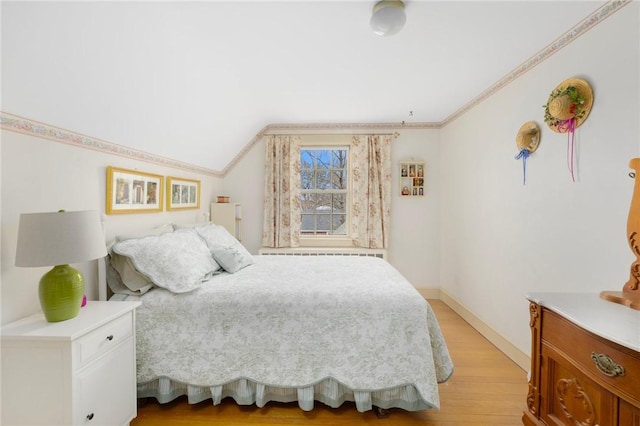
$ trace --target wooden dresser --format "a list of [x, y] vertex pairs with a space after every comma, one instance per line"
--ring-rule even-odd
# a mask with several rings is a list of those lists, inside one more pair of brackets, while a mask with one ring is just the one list
[[526, 296], [530, 303], [530, 323], [532, 338], [531, 368], [526, 410], [522, 419], [524, 425], [620, 426], [640, 426], [640, 311], [601, 299], [598, 294], [554, 293], [533, 293]]

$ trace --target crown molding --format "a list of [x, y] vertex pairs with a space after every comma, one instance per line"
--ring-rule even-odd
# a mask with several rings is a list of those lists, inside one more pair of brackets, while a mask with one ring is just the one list
[[383, 123], [301, 123], [297, 124], [285, 123], [277, 123], [269, 124], [259, 132], [263, 134], [279, 134], [289, 132], [314, 131], [338, 133], [350, 134], [357, 130], [364, 131], [381, 130], [426, 129], [439, 129], [442, 123], [430, 122], [406, 122]]

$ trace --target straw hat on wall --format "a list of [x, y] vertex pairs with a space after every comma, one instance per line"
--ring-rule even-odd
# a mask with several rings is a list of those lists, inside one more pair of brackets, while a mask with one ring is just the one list
[[525, 149], [530, 153], [536, 152], [540, 142], [540, 130], [538, 125], [534, 121], [530, 121], [523, 124], [520, 128], [517, 134], [516, 139], [516, 143], [519, 152]]
[[545, 121], [551, 130], [560, 133], [565, 133], [578, 127], [585, 121], [589, 114], [593, 105], [593, 93], [591, 87], [585, 80], [577, 78], [569, 78], [557, 85], [550, 95], [547, 104], [544, 105], [545, 111]]

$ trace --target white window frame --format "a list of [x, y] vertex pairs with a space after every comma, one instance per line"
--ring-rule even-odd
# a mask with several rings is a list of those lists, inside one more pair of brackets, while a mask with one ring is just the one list
[[301, 150], [317, 149], [332, 149], [343, 148], [348, 151], [347, 179], [346, 216], [346, 235], [300, 235], [299, 242], [301, 247], [354, 247], [350, 232], [350, 226], [352, 206], [352, 196], [353, 192], [352, 181], [352, 175], [351, 146], [352, 135], [334, 135], [328, 134], [326, 135], [302, 135], [300, 145]]

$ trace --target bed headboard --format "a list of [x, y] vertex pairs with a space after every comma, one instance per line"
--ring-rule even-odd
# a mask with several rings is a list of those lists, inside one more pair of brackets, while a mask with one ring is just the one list
[[98, 259], [98, 300], [103, 301], [108, 300], [108, 290], [106, 278], [106, 267], [108, 260], [108, 256]]

